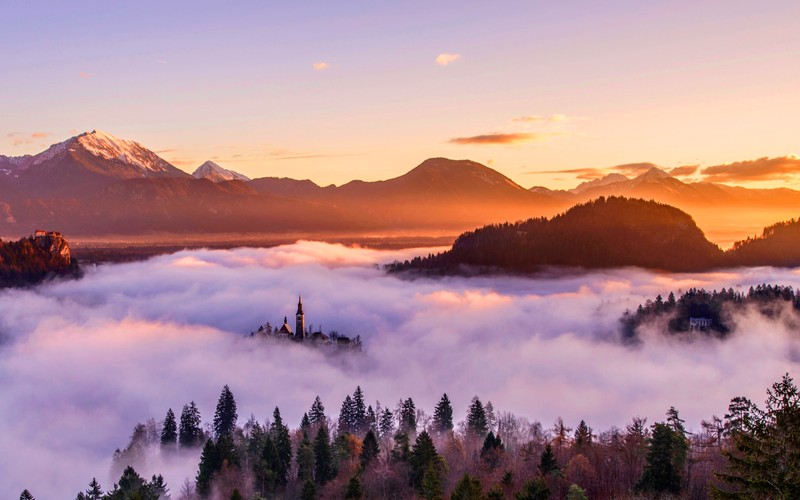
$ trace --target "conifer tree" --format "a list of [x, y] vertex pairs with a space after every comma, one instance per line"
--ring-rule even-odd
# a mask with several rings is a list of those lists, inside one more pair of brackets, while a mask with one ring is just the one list
[[301, 491], [300, 498], [302, 500], [312, 500], [316, 499], [316, 486], [313, 480], [307, 480], [303, 483], [303, 487]]
[[19, 500], [35, 500], [35, 497], [26, 489], [24, 489], [21, 493], [19, 498], [21, 499]]
[[353, 400], [350, 395], [347, 395], [342, 404], [340, 411], [338, 422], [338, 427], [337, 429], [339, 433], [354, 433], [356, 425], [356, 414]]
[[438, 480], [440, 483], [443, 472], [443, 464], [436, 450], [433, 442], [427, 431], [422, 431], [417, 437], [408, 459], [410, 470], [410, 476], [411, 484], [423, 495], [423, 482], [428, 475], [429, 487], [433, 486]]
[[483, 500], [484, 498], [480, 480], [471, 476], [466, 472], [460, 481], [456, 485], [450, 497], [451, 500]]
[[163, 425], [161, 435], [161, 446], [173, 446], [177, 444], [178, 432], [175, 415], [171, 408], [167, 412]]
[[376, 413], [370, 404], [367, 409], [366, 424], [366, 431], [372, 430], [376, 435], [378, 431], [377, 421], [377, 417]]
[[213, 426], [214, 434], [217, 439], [222, 436], [230, 436], [235, 429], [236, 423], [238, 417], [235, 399], [228, 385], [224, 385], [218, 400], [213, 422]]
[[300, 429], [304, 431], [304, 432], [308, 432], [310, 430], [311, 426], [311, 422], [309, 418], [307, 413], [304, 413], [300, 424]]
[[198, 472], [196, 476], [196, 489], [197, 493], [204, 497], [208, 495], [210, 491], [211, 482], [215, 473], [221, 465], [220, 455], [214, 442], [210, 438], [204, 446], [202, 451], [198, 468]]
[[545, 481], [541, 478], [537, 478], [529, 480], [525, 483], [521, 491], [515, 495], [516, 500], [547, 500], [550, 495], [549, 489]]
[[368, 428], [367, 411], [363, 391], [358, 385], [352, 397], [352, 412], [353, 410], [352, 418], [353, 422], [352, 423], [353, 432], [359, 436], [364, 434]]
[[453, 411], [451, 403], [446, 393], [445, 392], [434, 410], [433, 421], [433, 427], [435, 432], [441, 435], [450, 431], [453, 430]]
[[310, 422], [312, 426], [315, 425], [322, 424], [326, 420], [325, 409], [321, 400], [317, 395], [308, 413], [308, 417]]
[[296, 460], [298, 468], [298, 480], [302, 482], [309, 480], [313, 481], [314, 471], [314, 452], [307, 435], [304, 431], [303, 435], [303, 439], [298, 447], [297, 451]]
[[550, 443], [548, 443], [542, 453], [540, 457], [539, 469], [542, 475], [545, 476], [558, 472], [559, 468], [553, 449]]
[[488, 432], [488, 424], [484, 408], [477, 395], [473, 400], [469, 408], [467, 418], [467, 431], [471, 434], [481, 439], [485, 437]]
[[484, 441], [480, 454], [481, 457], [489, 467], [491, 469], [496, 468], [505, 449], [501, 439], [499, 436], [495, 436], [493, 432], [490, 430]]
[[89, 484], [89, 486], [85, 493], [84, 498], [87, 500], [102, 500], [104, 493], [101, 487], [95, 477]]
[[362, 443], [362, 450], [360, 456], [360, 461], [363, 468], [367, 467], [371, 461], [377, 457], [380, 451], [377, 439], [373, 431], [369, 429]]
[[402, 402], [399, 415], [399, 422], [398, 431], [407, 434], [411, 436], [416, 433], [417, 424], [416, 419], [416, 408], [413, 399], [409, 398]]
[[686, 447], [685, 438], [668, 425], [664, 423], [655, 423], [653, 427], [648, 450], [645, 469], [637, 486], [639, 490], [657, 494], [669, 493], [677, 495], [680, 491], [681, 483], [681, 474], [686, 454]]
[[289, 470], [291, 466], [292, 452], [292, 446], [288, 427], [284, 425], [279, 409], [277, 406], [273, 413], [273, 421], [270, 426], [270, 433], [275, 445], [278, 458], [277, 469], [274, 470], [276, 474], [276, 479], [279, 485], [283, 486], [287, 483]]
[[363, 490], [360, 481], [357, 476], [353, 476], [350, 480], [347, 487], [345, 494], [344, 499], [349, 500], [361, 500], [363, 497]]
[[190, 447], [197, 446], [202, 435], [200, 427], [201, 418], [198, 410], [193, 400], [188, 405], [184, 405], [181, 415], [179, 429], [179, 434], [178, 439], [181, 447]]
[[389, 408], [385, 408], [380, 415], [378, 427], [379, 431], [381, 437], [390, 436], [393, 434], [395, 426], [394, 421], [394, 416]]
[[583, 419], [581, 420], [578, 426], [575, 431], [574, 440], [574, 444], [577, 449], [581, 450], [592, 445], [592, 441], [593, 437], [591, 427], [590, 429]]
[[392, 461], [397, 462], [407, 462], [410, 454], [410, 441], [407, 434], [400, 432], [394, 435], [394, 446], [391, 452]]
[[324, 484], [334, 476], [331, 447], [329, 435], [327, 427], [323, 425], [320, 427], [314, 440], [313, 448], [315, 463], [315, 479], [318, 484]]

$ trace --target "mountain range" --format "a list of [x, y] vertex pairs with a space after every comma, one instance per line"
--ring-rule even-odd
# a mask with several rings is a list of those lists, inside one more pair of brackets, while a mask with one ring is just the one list
[[[730, 242], [741, 239], [768, 224], [795, 216], [800, 202], [800, 192], [788, 189], [755, 190], [708, 183], [685, 183], [655, 167], [632, 179], [617, 173], [582, 184], [569, 191], [538, 187], [526, 189], [497, 171], [473, 161], [430, 158], [397, 178], [373, 182], [355, 180], [340, 186], [320, 186], [309, 180], [269, 177], [252, 179], [207, 160], [190, 176], [139, 143], [94, 130], [55, 144], [39, 154], [19, 157], [0, 156], [0, 234], [15, 235], [29, 234], [36, 227], [54, 228], [71, 235], [87, 235], [215, 232], [219, 233], [288, 232], [342, 233], [407, 232], [460, 232], [471, 227], [507, 220], [522, 220], [535, 216], [552, 216], [578, 203], [602, 196], [623, 196], [658, 200], [690, 212], [715, 241]], [[726, 240], [727, 231], [737, 234]]]

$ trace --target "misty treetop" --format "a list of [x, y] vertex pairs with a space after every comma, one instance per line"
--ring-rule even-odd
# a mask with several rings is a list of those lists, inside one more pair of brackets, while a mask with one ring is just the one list
[[795, 311], [800, 311], [800, 295], [790, 286], [763, 284], [752, 286], [745, 292], [731, 288], [709, 291], [703, 289], [691, 288], [677, 298], [671, 291], [665, 300], [660, 294], [653, 300], [648, 299], [644, 304], [640, 304], [635, 311], [626, 311], [620, 319], [623, 339], [632, 340], [637, 338], [639, 328], [647, 322], [664, 319], [668, 333], [674, 334], [690, 332], [700, 334], [724, 337], [734, 330], [735, 326], [733, 313], [751, 310], [765, 317], [778, 319], [785, 308]]
[[[326, 415], [321, 398], [314, 398], [300, 428], [291, 430], [276, 406], [270, 422], [262, 424], [251, 417], [243, 427], [236, 426], [235, 399], [227, 385], [221, 393], [215, 423], [227, 412], [228, 432], [216, 431], [202, 445], [196, 477], [171, 492], [160, 475], [145, 480], [134, 469], [136, 456], [125, 452], [114, 460], [122, 468], [119, 481], [106, 493], [95, 478], [76, 499], [224, 499], [305, 498], [546, 499], [690, 497], [747, 498], [800, 498], [800, 393], [788, 373], [768, 390], [763, 408], [742, 397], [734, 397], [723, 417], [711, 416], [696, 433], [689, 433], [677, 409], [670, 407], [663, 420], [648, 426], [643, 418], [635, 417], [623, 428], [596, 431], [583, 419], [572, 429], [559, 417], [551, 429], [504, 411], [497, 414], [489, 401], [484, 405], [476, 395], [465, 408], [464, 420], [452, 426], [452, 403], [444, 394], [430, 417], [409, 398], [399, 401], [394, 412], [378, 402], [369, 405], [360, 385], [341, 405], [345, 425]], [[126, 451], [146, 446], [175, 446], [172, 438], [162, 441], [165, 426], [172, 426], [168, 412], [161, 430], [149, 423], [137, 425]], [[176, 453], [161, 455], [169, 463]], [[365, 417], [372, 407], [376, 420]]]

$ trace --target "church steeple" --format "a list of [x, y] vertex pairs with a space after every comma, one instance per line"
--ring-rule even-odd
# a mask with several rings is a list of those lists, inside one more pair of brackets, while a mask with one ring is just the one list
[[306, 335], [305, 328], [304, 315], [301, 296], [299, 294], [298, 299], [298, 306], [296, 316], [296, 322], [295, 339], [299, 341], [305, 340]]

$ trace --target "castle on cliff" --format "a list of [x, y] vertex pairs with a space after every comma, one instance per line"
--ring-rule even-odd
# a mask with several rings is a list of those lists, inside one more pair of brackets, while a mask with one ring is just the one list
[[272, 326], [269, 322], [259, 327], [257, 331], [251, 332], [251, 336], [264, 338], [298, 342], [314, 346], [353, 349], [361, 350], [361, 339], [359, 335], [352, 339], [335, 331], [331, 331], [327, 334], [323, 333], [321, 325], [316, 332], [306, 326], [305, 317], [301, 296], [299, 296], [295, 318], [294, 332], [288, 321], [288, 316], [284, 317], [283, 324], [278, 328]]

